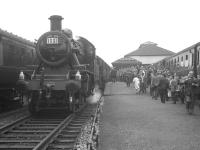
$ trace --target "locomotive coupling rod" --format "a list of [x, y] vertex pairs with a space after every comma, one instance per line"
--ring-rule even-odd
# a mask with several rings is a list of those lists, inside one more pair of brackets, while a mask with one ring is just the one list
[[89, 64], [81, 64], [77, 65], [74, 65], [75, 67], [78, 66], [76, 67], [85, 66], [89, 66]]

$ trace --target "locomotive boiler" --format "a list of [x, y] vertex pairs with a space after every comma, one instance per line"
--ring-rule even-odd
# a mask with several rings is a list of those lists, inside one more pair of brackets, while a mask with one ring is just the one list
[[28, 85], [30, 96], [29, 110], [32, 114], [36, 114], [42, 110], [47, 109], [47, 110], [56, 109], [69, 111], [74, 112], [81, 105], [85, 102], [87, 96], [93, 91], [94, 85], [94, 71], [93, 73], [95, 54], [95, 46], [84, 38], [80, 36], [78, 40], [74, 40], [72, 34], [71, 30], [62, 30], [62, 17], [57, 15], [49, 17], [51, 24], [50, 31], [43, 34], [38, 40], [36, 44], [36, 50], [37, 56], [39, 60], [38, 68], [34, 70], [32, 75], [31, 80]]

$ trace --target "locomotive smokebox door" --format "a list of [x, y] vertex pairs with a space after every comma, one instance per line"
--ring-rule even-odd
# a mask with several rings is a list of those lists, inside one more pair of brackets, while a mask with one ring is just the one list
[[42, 35], [39, 39], [36, 46], [36, 51], [39, 58], [43, 63], [49, 66], [54, 67], [59, 66], [65, 63], [68, 59], [70, 55], [71, 49], [70, 42], [67, 36], [61, 32], [59, 31], [50, 31], [52, 32], [48, 32]]

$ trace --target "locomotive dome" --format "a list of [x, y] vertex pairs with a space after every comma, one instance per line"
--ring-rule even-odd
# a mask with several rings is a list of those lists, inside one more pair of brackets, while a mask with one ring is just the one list
[[63, 31], [69, 38], [73, 38], [73, 33], [71, 29], [66, 28], [64, 29], [63, 30]]

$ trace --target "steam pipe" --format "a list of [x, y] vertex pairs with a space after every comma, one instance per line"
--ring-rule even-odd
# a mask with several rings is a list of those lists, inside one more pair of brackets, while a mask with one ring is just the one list
[[75, 53], [72, 54], [74, 59], [76, 63], [76, 65], [80, 66], [80, 63]]

